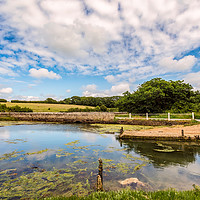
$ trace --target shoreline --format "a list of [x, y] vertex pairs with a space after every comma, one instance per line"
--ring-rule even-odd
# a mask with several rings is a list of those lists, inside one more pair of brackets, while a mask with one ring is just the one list
[[150, 140], [155, 140], [174, 141], [195, 141], [200, 142], [200, 124], [196, 125], [190, 126], [184, 126], [182, 125], [170, 127], [156, 128], [151, 129], [147, 130], [131, 131], [132, 130], [126, 131], [125, 131], [118, 137], [121, 139], [131, 139]]

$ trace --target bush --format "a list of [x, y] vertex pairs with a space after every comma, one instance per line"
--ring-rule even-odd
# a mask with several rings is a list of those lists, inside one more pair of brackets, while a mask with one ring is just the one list
[[0, 104], [0, 112], [33, 112], [33, 110], [29, 108], [25, 107], [23, 108], [19, 106], [8, 107], [4, 104]]
[[7, 100], [5, 99], [0, 99], [0, 102], [7, 102]]

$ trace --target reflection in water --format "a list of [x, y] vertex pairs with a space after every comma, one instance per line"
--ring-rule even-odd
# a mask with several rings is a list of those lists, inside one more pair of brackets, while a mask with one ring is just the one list
[[[132, 150], [136, 153], [149, 158], [155, 167], [164, 167], [176, 165], [186, 166], [190, 163], [192, 163], [196, 161], [196, 156], [200, 154], [200, 144], [191, 142], [192, 143], [184, 142], [186, 143], [181, 142], [177, 142], [167, 141], [168, 142], [160, 141], [157, 142], [153, 141], [143, 141], [139, 140], [135, 141], [127, 140], [122, 140], [118, 139], [118, 140], [122, 146], [123, 145], [127, 152], [129, 154]], [[161, 145], [173, 150], [175, 151], [169, 152], [160, 152], [156, 151]]]
[[1, 128], [0, 131], [0, 140], [3, 139], [9, 139], [10, 138], [10, 134], [8, 130], [9, 129], [4, 128]]
[[[98, 134], [98, 130], [94, 132], [94, 126], [91, 133], [90, 128], [86, 125], [54, 125], [42, 125], [27, 125], [4, 127], [0, 128], [0, 133], [6, 132], [9, 133], [9, 138], [4, 138], [0, 140], [0, 196], [7, 198], [20, 198], [25, 192], [28, 198], [35, 198], [56, 194], [69, 196], [73, 194], [87, 195], [90, 192], [95, 190], [98, 167], [98, 157], [102, 158], [104, 165], [104, 188], [107, 190], [117, 190], [126, 187], [119, 184], [124, 180], [138, 180], [139, 185], [135, 184], [131, 185], [133, 189], [137, 188], [147, 190], [165, 189], [171, 187], [178, 189], [190, 189], [193, 184], [200, 184], [200, 174], [197, 173], [200, 166], [200, 160], [199, 156], [200, 148], [198, 144], [189, 143], [141, 141], [119, 140], [112, 134]], [[162, 152], [167, 150], [168, 153]]]

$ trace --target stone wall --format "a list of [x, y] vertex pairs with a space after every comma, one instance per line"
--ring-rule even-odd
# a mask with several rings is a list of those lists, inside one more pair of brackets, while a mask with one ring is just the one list
[[102, 112], [78, 112], [68, 113], [64, 113], [58, 112], [60, 113], [42, 112], [12, 112], [8, 113], [4, 112], [0, 112], [0, 117], [4, 117], [7, 116], [12, 117], [18, 120], [23, 121], [34, 121], [53, 122], [73, 123], [97, 123], [104, 122], [104, 123], [113, 121], [115, 116], [114, 113]]

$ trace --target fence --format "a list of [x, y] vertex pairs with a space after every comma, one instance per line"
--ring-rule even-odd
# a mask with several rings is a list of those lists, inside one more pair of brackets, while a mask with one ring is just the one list
[[192, 112], [193, 113], [144, 113], [136, 114], [132, 113], [126, 114], [118, 114], [116, 117], [116, 118], [121, 119], [132, 119], [155, 120], [169, 120], [167, 121], [174, 120], [193, 120], [200, 121], [200, 113], [196, 113]]

